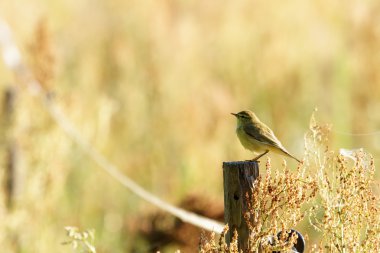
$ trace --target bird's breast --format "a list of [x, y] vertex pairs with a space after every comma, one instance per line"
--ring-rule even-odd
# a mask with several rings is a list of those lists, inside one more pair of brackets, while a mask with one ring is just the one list
[[236, 130], [237, 135], [242, 145], [247, 149], [254, 152], [260, 152], [264, 150], [265, 150], [264, 145], [263, 145], [252, 137], [246, 134], [246, 133], [242, 127], [237, 127]]

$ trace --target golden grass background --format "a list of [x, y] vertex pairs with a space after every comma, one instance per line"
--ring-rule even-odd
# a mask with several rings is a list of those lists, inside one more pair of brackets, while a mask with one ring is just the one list
[[[324, 0], [302, 1], [187, 1], [183, 0], [127, 1], [0, 1], [0, 13], [11, 25], [15, 37], [31, 67], [46, 71], [45, 79], [56, 100], [81, 132], [95, 147], [128, 175], [149, 190], [174, 204], [189, 192], [203, 193], [222, 200], [221, 161], [251, 158], [251, 154], [243, 150], [234, 134], [235, 120], [229, 113], [245, 109], [252, 109], [272, 128], [289, 151], [301, 158], [304, 150], [304, 134], [308, 127], [309, 118], [315, 107], [319, 108], [319, 118], [333, 125], [333, 130], [351, 133], [372, 133], [380, 130], [380, 19], [380, 4], [376, 1], [328, 1]], [[74, 225], [85, 228], [95, 227], [97, 247], [99, 252], [128, 252], [137, 240], [132, 233], [138, 214], [154, 209], [117, 184], [96, 166], [52, 121], [36, 98], [31, 97], [22, 87], [18, 86], [12, 126], [2, 135], [4, 146], [10, 138], [16, 142], [18, 149], [18, 164], [22, 179], [16, 207], [11, 213], [1, 203], [0, 240], [4, 249], [17, 252], [68, 252], [68, 248], [59, 244], [64, 240], [64, 225]], [[333, 132], [333, 148], [354, 148], [363, 147], [377, 158], [380, 152], [380, 132], [366, 136], [343, 135]], [[15, 82], [10, 72], [1, 61], [0, 71], [2, 89]], [[52, 57], [45, 68], [34, 57], [51, 51]], [[40, 38], [38, 30], [42, 21], [46, 34]], [[274, 161], [280, 163], [282, 158], [271, 154]]]

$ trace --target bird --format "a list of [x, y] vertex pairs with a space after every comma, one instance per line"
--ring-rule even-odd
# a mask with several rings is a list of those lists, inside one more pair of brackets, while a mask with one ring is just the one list
[[236, 132], [239, 139], [242, 145], [247, 149], [255, 153], [259, 153], [260, 154], [250, 161], [256, 161], [270, 151], [292, 158], [301, 164], [301, 161], [287, 151], [278, 139], [270, 128], [262, 122], [260, 120], [255, 114], [254, 112], [247, 110], [236, 113], [230, 113], [237, 118], [237, 123]]

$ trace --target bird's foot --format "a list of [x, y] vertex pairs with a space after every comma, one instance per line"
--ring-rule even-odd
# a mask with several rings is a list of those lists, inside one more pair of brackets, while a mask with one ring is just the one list
[[269, 152], [269, 150], [266, 150], [265, 152], [261, 154], [250, 160], [251, 161], [255, 161], [260, 162], [257, 160]]

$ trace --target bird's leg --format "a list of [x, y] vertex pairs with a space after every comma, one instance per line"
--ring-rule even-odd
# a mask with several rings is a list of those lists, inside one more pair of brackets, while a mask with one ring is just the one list
[[263, 156], [269, 152], [269, 150], [266, 150], [265, 152], [259, 155], [251, 160], [249, 161], [256, 161]]

